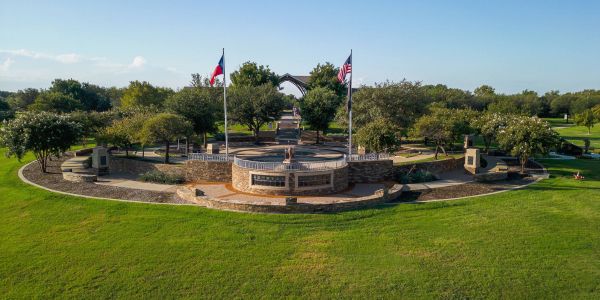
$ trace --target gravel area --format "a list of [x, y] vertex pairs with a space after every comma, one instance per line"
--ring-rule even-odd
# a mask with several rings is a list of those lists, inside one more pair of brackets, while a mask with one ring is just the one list
[[167, 203], [190, 203], [178, 198], [174, 193], [166, 192], [159, 192], [102, 185], [91, 183], [75, 183], [66, 181], [62, 179], [62, 174], [60, 170], [60, 164], [72, 156], [66, 155], [58, 159], [54, 158], [53, 161], [50, 161], [47, 169], [48, 173], [42, 173], [37, 163], [28, 164], [23, 171], [23, 176], [32, 182], [51, 189], [59, 191], [83, 195], [97, 197], [112, 198], [144, 202]]
[[482, 183], [474, 182], [453, 186], [434, 189], [422, 192], [415, 192], [403, 193], [400, 201], [413, 201], [417, 200], [422, 201], [441, 199], [448, 199], [486, 194], [495, 192], [509, 190], [533, 182], [534, 178], [527, 177], [520, 179], [514, 179], [489, 183]]

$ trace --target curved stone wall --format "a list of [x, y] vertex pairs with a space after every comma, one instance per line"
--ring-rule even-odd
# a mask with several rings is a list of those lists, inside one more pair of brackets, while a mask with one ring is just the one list
[[[275, 195], [320, 195], [334, 193], [342, 191], [348, 188], [348, 167], [346, 166], [337, 169], [318, 171], [290, 170], [282, 171], [265, 171], [243, 168], [233, 163], [232, 168], [232, 186], [239, 191], [258, 194]], [[274, 177], [281, 178], [282, 184], [274, 186], [269, 186], [253, 184], [253, 176], [263, 177]], [[321, 178], [329, 176], [329, 184], [309, 185], [302, 185], [301, 183], [313, 178]]]

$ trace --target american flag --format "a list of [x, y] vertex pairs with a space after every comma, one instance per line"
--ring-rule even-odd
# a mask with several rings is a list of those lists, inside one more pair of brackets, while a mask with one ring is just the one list
[[339, 82], [343, 83], [345, 82], [345, 78], [347, 74], [352, 72], [352, 55], [350, 55], [345, 62], [342, 67], [341, 66], [337, 77]]

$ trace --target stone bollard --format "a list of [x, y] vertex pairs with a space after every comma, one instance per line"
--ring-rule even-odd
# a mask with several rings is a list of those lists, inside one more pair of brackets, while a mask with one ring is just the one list
[[285, 204], [286, 206], [291, 205], [297, 204], [297, 198], [295, 197], [286, 197], [285, 200]]

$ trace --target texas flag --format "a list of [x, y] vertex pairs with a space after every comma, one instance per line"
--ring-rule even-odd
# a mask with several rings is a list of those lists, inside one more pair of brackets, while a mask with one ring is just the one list
[[216, 77], [223, 74], [224, 66], [224, 55], [222, 55], [221, 59], [220, 59], [218, 64], [215, 68], [211, 76], [210, 81], [210, 85], [213, 86], [215, 82]]

